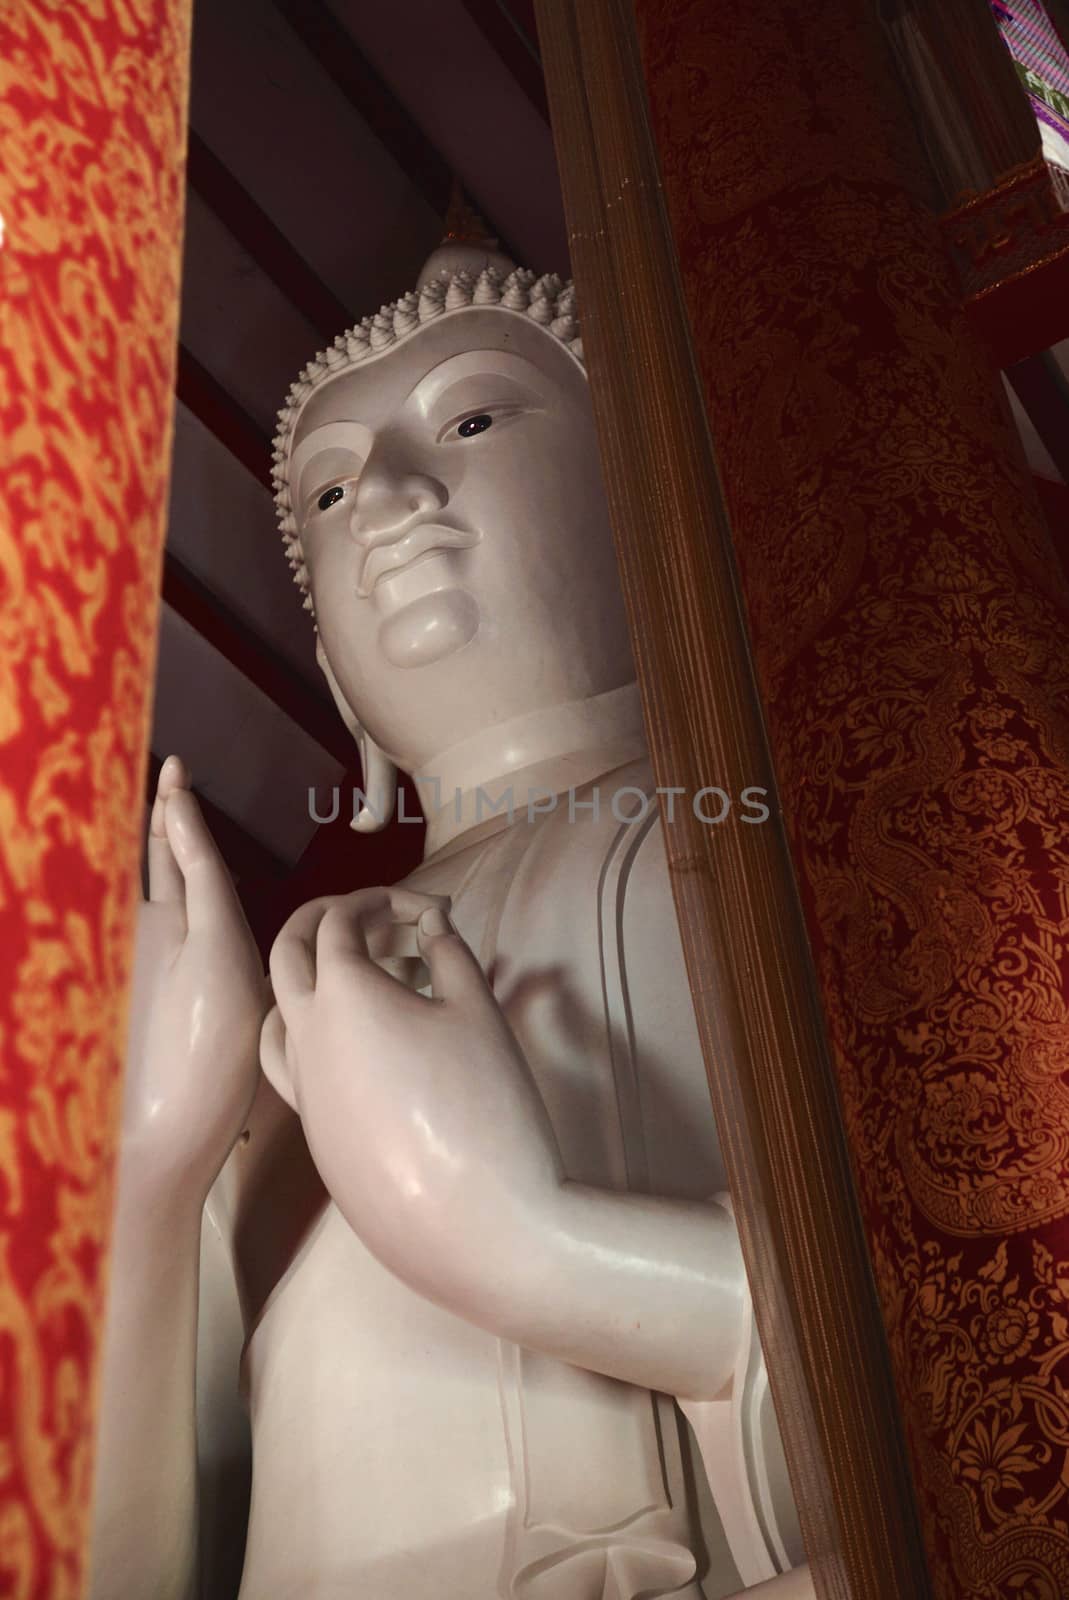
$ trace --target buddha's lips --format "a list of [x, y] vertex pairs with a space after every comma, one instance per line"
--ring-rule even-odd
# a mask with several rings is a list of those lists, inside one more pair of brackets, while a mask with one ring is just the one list
[[479, 541], [475, 532], [429, 523], [423, 523], [409, 529], [396, 539], [373, 544], [365, 558], [358, 585], [358, 595], [367, 598], [380, 581], [411, 565], [421, 557], [433, 551], [470, 547]]

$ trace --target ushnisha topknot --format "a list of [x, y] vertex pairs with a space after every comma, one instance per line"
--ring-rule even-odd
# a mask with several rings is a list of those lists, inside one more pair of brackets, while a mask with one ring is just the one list
[[[287, 479], [288, 463], [297, 422], [310, 395], [335, 377], [379, 357], [417, 333], [422, 326], [440, 317], [490, 308], [529, 319], [567, 347], [580, 363], [584, 362], [573, 284], [552, 273], [541, 276], [526, 268], [507, 269], [512, 265], [499, 256], [500, 265], [487, 261], [487, 250], [471, 251], [487, 263], [478, 271], [454, 264], [470, 246], [441, 247], [428, 264], [417, 288], [344, 332], [301, 370], [278, 414], [278, 430], [274, 438], [272, 477], [275, 487], [275, 500], [287, 561], [302, 592], [304, 609], [313, 612], [308, 574]], [[427, 275], [436, 257], [448, 264]]]

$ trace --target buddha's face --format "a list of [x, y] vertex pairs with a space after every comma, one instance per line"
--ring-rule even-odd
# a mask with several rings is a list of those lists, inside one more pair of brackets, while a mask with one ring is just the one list
[[568, 351], [543, 330], [502, 312], [471, 310], [427, 325], [399, 348], [323, 386], [307, 403], [296, 429], [289, 478], [324, 651], [341, 692], [375, 742], [404, 768], [426, 770], [428, 761], [468, 735], [521, 714], [588, 697], [632, 680], [634, 672], [602, 486], [586, 378]]

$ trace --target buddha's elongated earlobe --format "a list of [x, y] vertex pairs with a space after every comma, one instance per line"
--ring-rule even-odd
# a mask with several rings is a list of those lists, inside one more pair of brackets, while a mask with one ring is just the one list
[[396, 804], [398, 778], [397, 767], [379, 748], [366, 732], [362, 731], [358, 741], [362, 769], [365, 800], [357, 816], [351, 820], [350, 827], [355, 831], [368, 833], [382, 830], [392, 819]]
[[392, 819], [396, 804], [398, 778], [396, 766], [379, 748], [367, 733], [344, 697], [331, 668], [320, 638], [316, 639], [316, 660], [325, 677], [336, 707], [347, 729], [357, 745], [361, 764], [364, 800], [358, 815], [349, 823], [354, 831], [369, 833], [382, 830]]

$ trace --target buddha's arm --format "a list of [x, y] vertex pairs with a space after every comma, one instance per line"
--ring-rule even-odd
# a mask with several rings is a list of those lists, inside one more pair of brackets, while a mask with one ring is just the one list
[[266, 997], [260, 961], [227, 873], [188, 787], [188, 774], [173, 758], [163, 765], [149, 836], [150, 901], [140, 907], [123, 1104], [96, 1452], [90, 1600], [189, 1600], [196, 1587], [196, 1433], [195, 1382], [201, 1218], [204, 1202], [248, 1115], [257, 1080], [257, 1039]]
[[[765, 1522], [759, 1522], [747, 1486], [743, 1451], [738, 1449], [735, 1383], [743, 1384], [750, 1346], [750, 1304], [734, 1222], [725, 1208], [594, 1190], [565, 1182], [514, 1252], [511, 1271], [455, 1298], [451, 1308], [507, 1338], [563, 1360], [641, 1386], [674, 1394], [695, 1426], [709, 1478], [740, 1573], [747, 1574], [740, 1555], [761, 1552], [755, 1575], [767, 1574], [773, 1550], [766, 1537], [770, 1522], [783, 1535], [783, 1504], [763, 1503]], [[809, 1566], [803, 1564], [744, 1591], [771, 1600], [816, 1600]], [[748, 1439], [760, 1460], [773, 1445], [765, 1437]], [[788, 1537], [785, 1548], [791, 1560], [802, 1559], [800, 1540]], [[700, 1416], [718, 1413], [718, 1427], [702, 1429]], [[792, 1511], [785, 1518], [787, 1529], [795, 1525]], [[476, 1238], [475, 1254], [486, 1245]]]
[[200, 1206], [150, 1209], [120, 1191], [112, 1239], [109, 1298], [102, 1365], [89, 1600], [189, 1600], [196, 1594], [196, 1439], [194, 1383], [197, 1328]]
[[517, 1242], [508, 1292], [490, 1297], [486, 1312], [497, 1333], [568, 1362], [685, 1399], [715, 1399], [729, 1386], [749, 1312], [745, 1275], [733, 1218], [719, 1206], [602, 1191], [563, 1181]]
[[[408, 891], [388, 890], [317, 903], [298, 912], [276, 942], [270, 963], [280, 1011], [265, 1031], [262, 1064], [275, 1086], [300, 1114], [313, 1158], [335, 1202], [371, 1251], [411, 1287], [477, 1325], [561, 1359], [680, 1397], [713, 1398], [729, 1383], [746, 1321], [746, 1287], [734, 1221], [720, 1206], [587, 1189], [566, 1180], [553, 1131], [531, 1073], [472, 953], [442, 916]], [[432, 975], [435, 999], [414, 995], [376, 966], [367, 949], [377, 919], [420, 915], [418, 942]]]
[[[784, 1574], [757, 1585], [748, 1587], [744, 1592], [745, 1600], [816, 1600], [816, 1591], [809, 1564], [804, 1564]], [[734, 1600], [744, 1600], [742, 1594]]]

